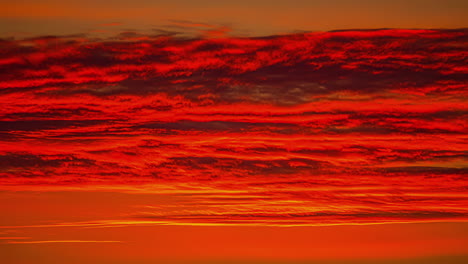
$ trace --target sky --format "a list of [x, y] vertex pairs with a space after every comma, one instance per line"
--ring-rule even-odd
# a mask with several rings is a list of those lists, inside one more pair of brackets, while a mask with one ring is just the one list
[[[241, 36], [261, 36], [307, 31], [324, 31], [342, 29], [409, 28], [465, 28], [468, 24], [467, 14], [468, 2], [463, 0], [401, 0], [385, 1], [363, 0], [230, 0], [223, 1], [211, 0], [194, 1], [190, 0], [174, 0], [170, 1], [154, 0], [69, 0], [65, 1], [53, 0], [20, 0], [14, 1], [0, 0], [0, 21], [0, 34], [6, 36], [29, 37], [37, 35], [53, 35], [92, 34], [100, 36], [114, 34], [120, 31], [138, 31], [149, 33], [155, 30], [173, 30], [181, 26], [180, 22], [190, 22], [185, 24], [204, 24], [219, 28], [229, 28], [232, 35]], [[208, 30], [202, 26], [200, 30]]]
[[55, 263], [324, 263], [465, 263], [468, 259], [467, 78], [468, 32], [466, 24], [467, 1], [196, 1], [69, 1], [0, 1], [0, 254], [6, 263], [20, 264]]

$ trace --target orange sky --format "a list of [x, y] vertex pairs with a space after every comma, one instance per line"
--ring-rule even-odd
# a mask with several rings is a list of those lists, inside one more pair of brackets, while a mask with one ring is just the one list
[[253, 1], [216, 1], [212, 0], [196, 1], [185, 0], [165, 1], [149, 1], [145, 0], [127, 1], [118, 1], [102, 0], [94, 1], [20, 0], [0, 3], [0, 34], [8, 36], [28, 36], [40, 34], [56, 34], [65, 35], [87, 33], [111, 34], [123, 30], [133, 30], [149, 32], [154, 29], [171, 30], [178, 24], [174, 21], [186, 21], [231, 28], [234, 35], [264, 35], [302, 31], [316, 31], [357, 28], [363, 29], [372, 28], [460, 28], [468, 26], [466, 12], [468, 5], [464, 0], [406, 0], [383, 1], [362, 0], [358, 1], [344, 0], [314, 1], [304, 0], [276, 1], [257, 0]]
[[[382, 263], [466, 263], [468, 259], [467, 126], [467, 56], [466, 1], [223, 1], [133, 1], [24, 1], [0, 4], [0, 34], [6, 37], [0, 41], [0, 238], [0, 262], [16, 264], [59, 263]], [[329, 30], [358, 28], [362, 29], [325, 32]], [[398, 28], [377, 30], [371, 28]]]

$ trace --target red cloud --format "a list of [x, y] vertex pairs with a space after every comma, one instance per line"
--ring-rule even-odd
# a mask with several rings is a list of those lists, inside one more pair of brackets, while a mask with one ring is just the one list
[[3, 40], [0, 61], [0, 98], [2, 102], [0, 113], [0, 165], [1, 189], [35, 189], [100, 188], [182, 195], [178, 202], [158, 205], [161, 213], [143, 211], [131, 217], [160, 223], [289, 225], [466, 220], [466, 130], [467, 124], [465, 64], [467, 35], [465, 30], [381, 30], [313, 33], [258, 38], [183, 39], [165, 36], [140, 36], [126, 32], [116, 40], [94, 41], [90, 39], [49, 37], [15, 41]]

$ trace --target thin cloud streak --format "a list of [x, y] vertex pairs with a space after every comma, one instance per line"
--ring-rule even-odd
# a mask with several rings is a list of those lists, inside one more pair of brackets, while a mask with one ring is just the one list
[[58, 243], [120, 243], [123, 241], [101, 241], [83, 240], [44, 240], [40, 241], [9, 241], [5, 243], [10, 244], [39, 244]]

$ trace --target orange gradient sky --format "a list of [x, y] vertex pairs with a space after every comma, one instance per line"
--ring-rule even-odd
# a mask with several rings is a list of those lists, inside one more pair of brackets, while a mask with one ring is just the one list
[[[88, 33], [109, 34], [125, 30], [135, 30], [147, 32], [154, 30], [170, 30], [178, 26], [180, 21], [231, 28], [231, 34], [253, 36], [304, 31], [317, 31], [343, 29], [402, 28], [463, 28], [468, 26], [467, 12], [468, 2], [463, 0], [409, 0], [380, 1], [366, 0], [293, 0], [285, 1], [249, 0], [225, 1], [205, 0], [201, 1], [181, 0], [166, 1], [154, 0], [137, 0], [133, 1], [113, 0], [71, 0], [67, 1], [49, 0], [20, 0], [16, 1], [1, 1], [0, 6], [0, 34], [8, 36], [31, 36], [39, 34], [48, 35], [64, 35]], [[207, 29], [202, 26], [201, 30]]]
[[468, 259], [468, 174], [467, 161], [468, 31], [465, 27], [467, 1], [196, 1], [62, 1], [0, 2], [0, 200], [0, 262], [16, 264], [59, 263], [383, 263], [465, 263]]

